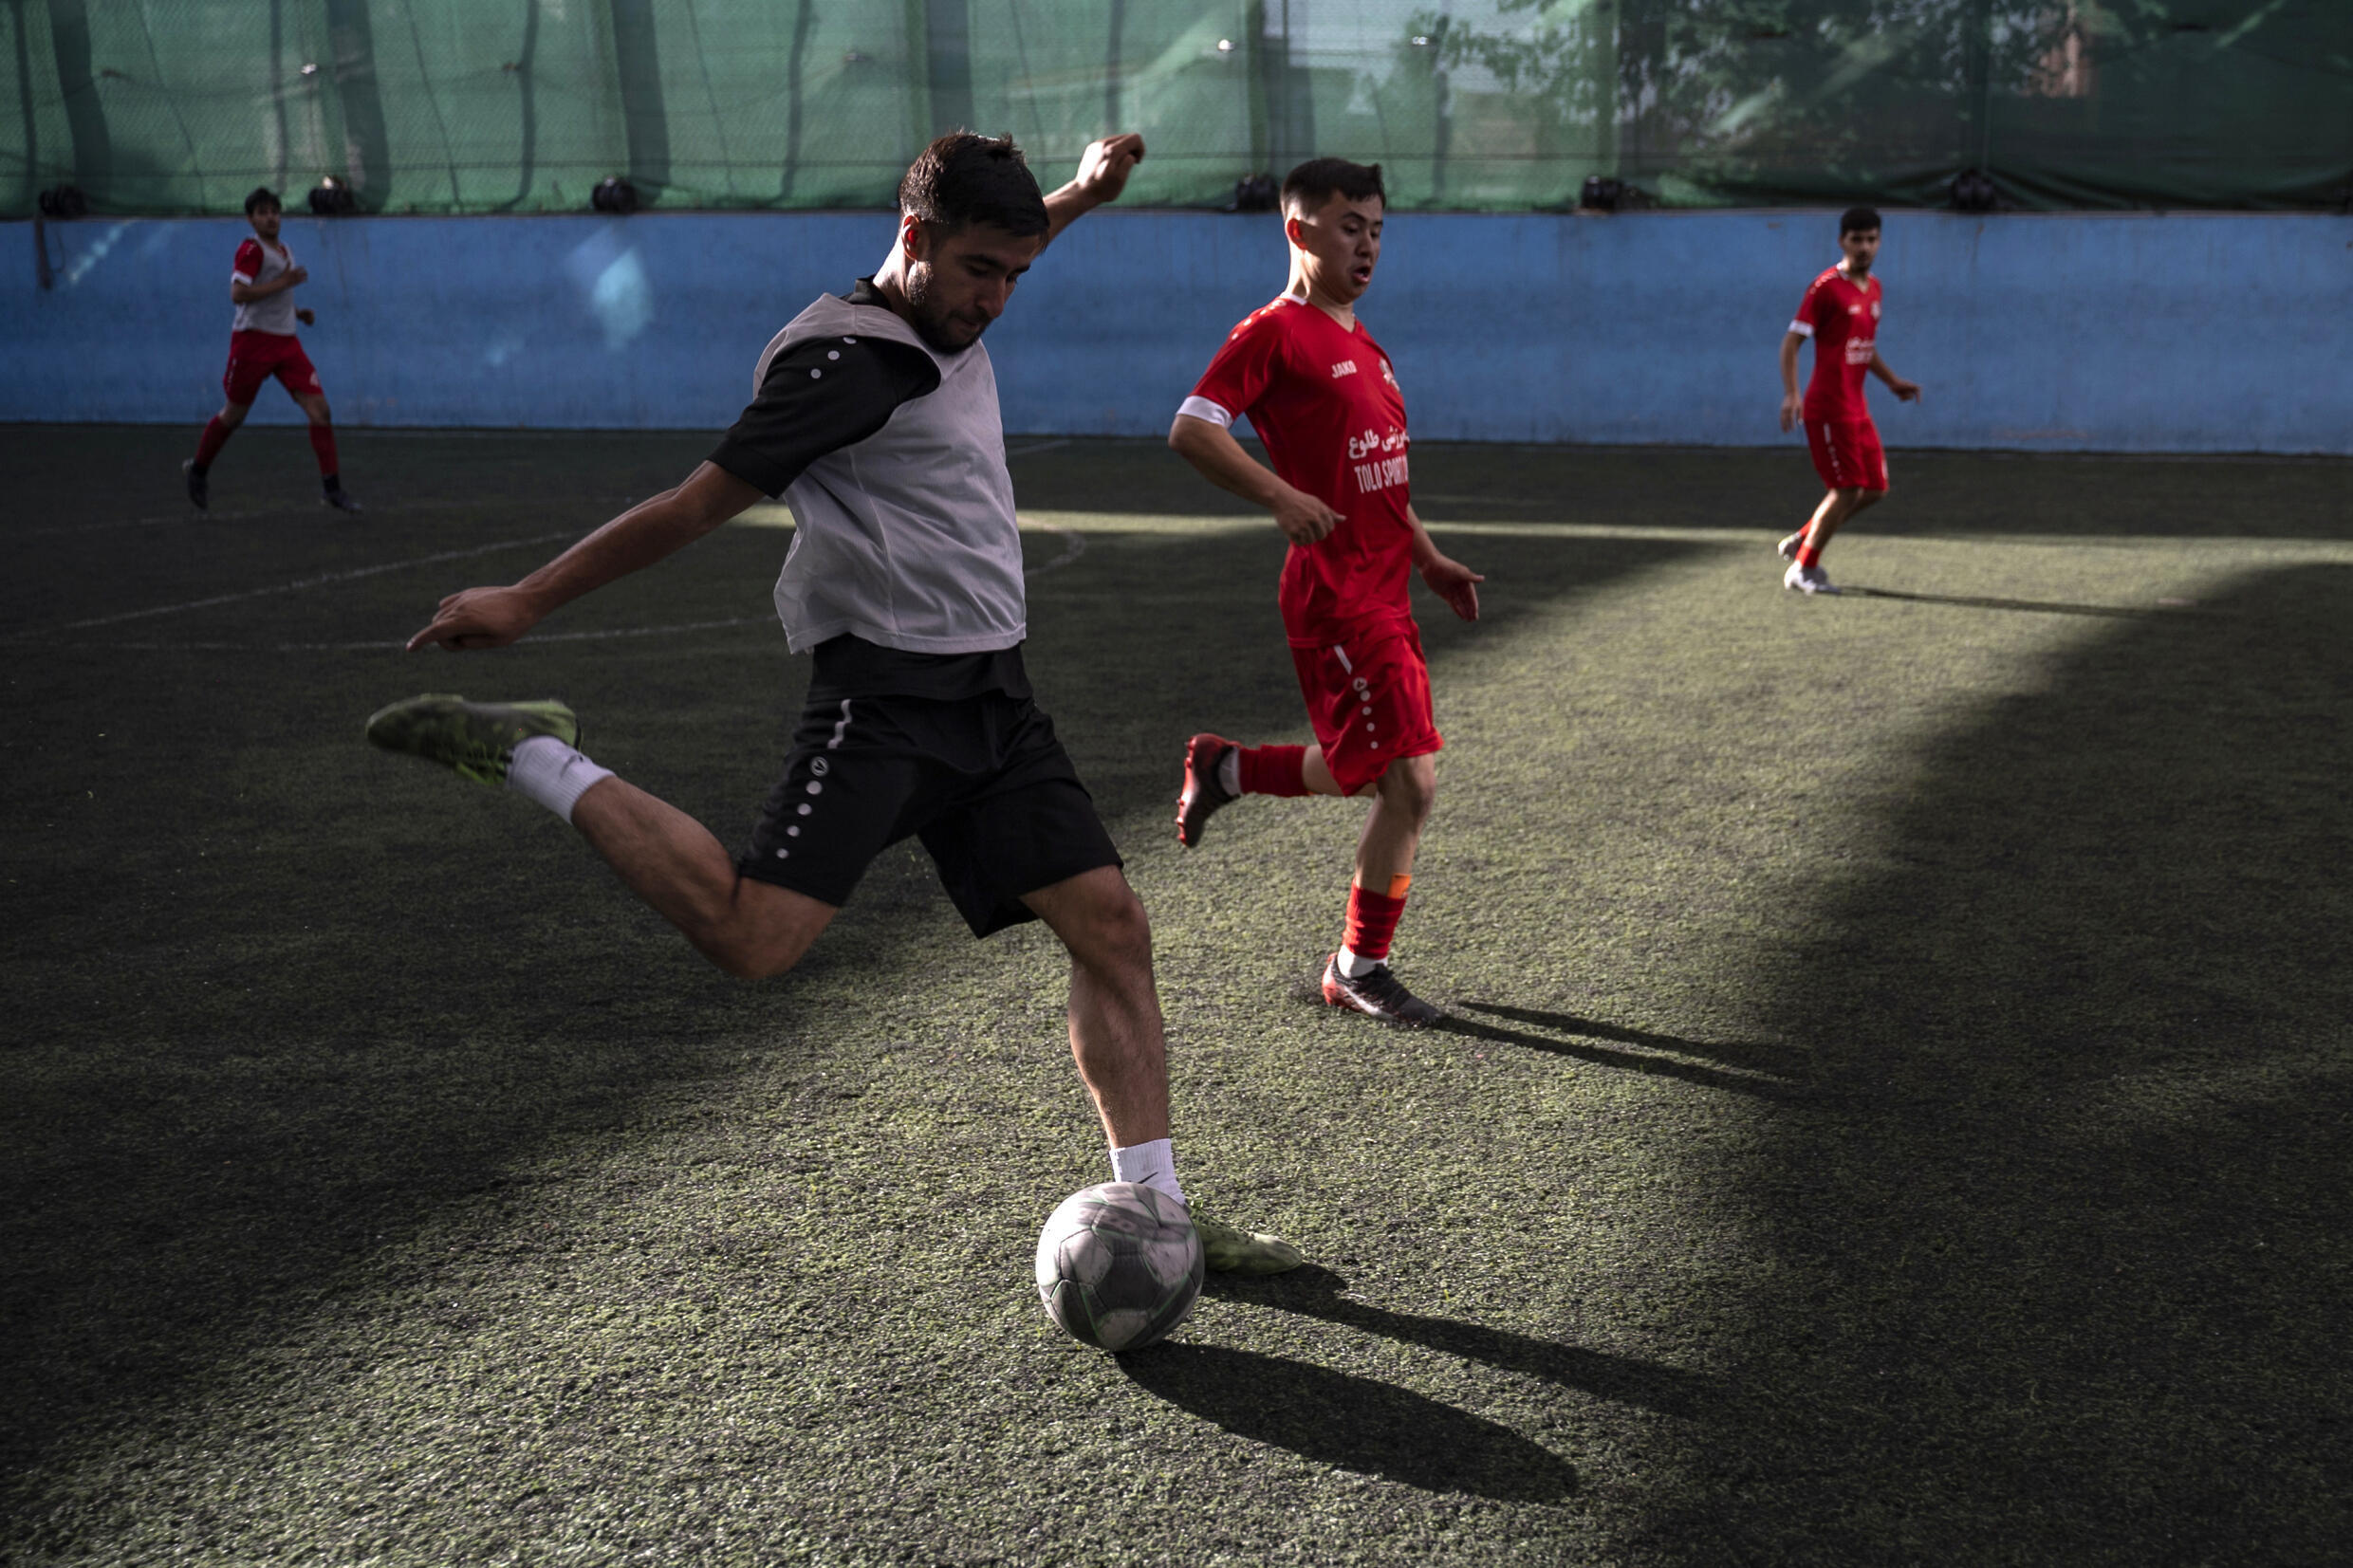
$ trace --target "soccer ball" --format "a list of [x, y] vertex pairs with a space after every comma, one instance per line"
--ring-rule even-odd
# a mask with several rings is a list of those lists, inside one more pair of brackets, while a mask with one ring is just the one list
[[1082, 1341], [1111, 1352], [1134, 1350], [1158, 1342], [1188, 1318], [1201, 1288], [1205, 1264], [1198, 1235], [1182, 1204], [1143, 1184], [1113, 1182], [1072, 1193], [1050, 1216], [1040, 1238], [1036, 1258], [1037, 1283], [1046, 1311], [1061, 1327]]

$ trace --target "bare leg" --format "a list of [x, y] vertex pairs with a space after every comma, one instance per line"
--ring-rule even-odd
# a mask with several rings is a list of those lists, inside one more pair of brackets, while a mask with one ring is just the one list
[[1806, 529], [1806, 542], [1817, 551], [1824, 549], [1843, 523], [1881, 500], [1886, 492], [1856, 489], [1829, 490], [1813, 515]]
[[1153, 974], [1149, 925], [1143, 907], [1118, 868], [1103, 866], [1025, 895], [1023, 900], [1057, 934], [1072, 956], [1067, 1024], [1073, 1056], [1112, 1147], [1123, 1148], [1169, 1137], [1170, 1118], [1163, 1024]]
[[808, 895], [739, 876], [731, 857], [709, 831], [688, 815], [615, 776], [592, 784], [573, 806], [572, 823], [634, 891], [719, 967], [738, 978], [766, 978], [791, 968], [838, 910]]
[[1319, 747], [1310, 747], [1306, 749], [1302, 767], [1303, 781], [1310, 792], [1321, 795], [1341, 797], [1347, 793], [1342, 790], [1330, 771], [1326, 762]]
[[[1391, 764], [1376, 782], [1356, 794], [1371, 793], [1376, 798], [1359, 842], [1356, 882], [1383, 893], [1394, 876], [1410, 876], [1422, 829], [1435, 802], [1435, 755], [1424, 755]], [[1332, 796], [1343, 795], [1320, 750], [1310, 747], [1303, 760], [1303, 780], [1312, 793]]]
[[1386, 895], [1396, 877], [1410, 876], [1423, 828], [1435, 802], [1435, 754], [1427, 754], [1392, 762], [1373, 786], [1375, 802], [1362, 829], [1357, 854], [1356, 885]]

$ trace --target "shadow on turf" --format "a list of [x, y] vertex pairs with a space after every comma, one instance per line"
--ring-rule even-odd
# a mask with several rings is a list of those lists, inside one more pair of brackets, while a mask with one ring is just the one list
[[[1789, 1099], [1797, 1094], [1794, 1087], [1774, 1078], [1762, 1078], [1657, 1055], [1639, 1054], [1516, 1029], [1509, 1029], [1449, 1014], [1429, 1026], [1434, 1031], [1543, 1051], [1604, 1067], [1620, 1069], [1772, 1099]], [[1637, 1042], [1659, 1049], [1695, 1052], [1695, 1048], [1672, 1037], [1649, 1036]], [[1516, 1018], [1546, 1020], [1553, 1016], [1472, 1004], [1462, 1005]], [[1567, 1020], [1554, 1026], [1574, 1034], [1598, 1034], [1601, 1030], [1587, 1026], [1584, 1021]], [[1757, 1068], [1752, 1071], [1774, 1072], [1778, 1069]]]
[[2125, 606], [2032, 600], [1994, 597], [1949, 595], [1887, 589], [1847, 583], [1837, 585], [1841, 596], [1871, 598], [1951, 606], [2084, 617], [2139, 619], [2162, 618], [2180, 618], [2212, 614], [2190, 606]]
[[1703, 1173], [1748, 1264], [1737, 1286], [1695, 1301], [1737, 1393], [1661, 1481], [1630, 1559], [1666, 1563], [2331, 1563], [2353, 1539], [2353, 1379], [2344, 1349], [2344, 1282], [2353, 1276], [2353, 967], [2345, 963], [2353, 663], [2353, 567], [2275, 569], [2224, 585], [2196, 621], [2118, 620], [1918, 749], [1912, 784], [1881, 819], [1848, 830], [1875, 852], [1786, 913], [1806, 940], [1728, 984], [1754, 1000], [1762, 1029], [1812, 1046], [1817, 1097], [1725, 1149]]
[[1172, 1343], [1116, 1359], [1122, 1372], [1140, 1388], [1247, 1440], [1281, 1447], [1314, 1462], [1388, 1479], [1432, 1492], [1461, 1492], [1506, 1502], [1556, 1503], [1576, 1492], [1577, 1475], [1571, 1465], [1506, 1427], [1383, 1382], [1253, 1352], [1195, 1343]]
[[1578, 1016], [1473, 1001], [1459, 1001], [1454, 1005], [1464, 1009], [1579, 1036], [1606, 1040], [1657, 1051], [1709, 1058], [1733, 1068], [1787, 1079], [1803, 1079], [1804, 1052], [1760, 1042], [1708, 1042], [1657, 1032], [1640, 1030]]
[[1347, 1298], [1344, 1277], [1312, 1264], [1281, 1275], [1254, 1279], [1213, 1273], [1205, 1278], [1204, 1294], [1301, 1314], [1547, 1381], [1603, 1399], [1683, 1418], [1701, 1417], [1715, 1401], [1717, 1393], [1710, 1379], [1671, 1367], [1453, 1319], [1395, 1312]]

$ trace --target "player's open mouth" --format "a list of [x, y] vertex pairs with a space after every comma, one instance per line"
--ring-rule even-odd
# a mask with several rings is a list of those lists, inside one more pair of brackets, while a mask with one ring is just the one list
[[1350, 273], [1351, 279], [1360, 285], [1368, 284], [1374, 268], [1369, 265], [1361, 265], [1351, 269]]

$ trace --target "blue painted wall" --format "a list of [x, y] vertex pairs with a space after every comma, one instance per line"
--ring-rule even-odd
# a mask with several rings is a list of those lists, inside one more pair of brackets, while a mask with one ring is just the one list
[[[1894, 213], [1880, 267], [1889, 295], [1881, 352], [1927, 393], [1911, 408], [1872, 393], [1890, 446], [2353, 453], [2353, 218], [2296, 215], [1958, 215]], [[380, 425], [722, 428], [742, 406], [758, 349], [809, 298], [874, 268], [890, 244], [888, 213], [287, 220], [287, 237], [313, 276], [299, 297], [321, 316], [304, 337], [342, 423]], [[1756, 446], [1780, 442], [1774, 352], [1805, 284], [1836, 255], [1832, 216], [1780, 211], [1580, 216], [1399, 214], [1363, 317], [1396, 360], [1417, 435], [1428, 438]], [[1113, 210], [1084, 219], [1041, 260], [990, 340], [1013, 433], [1158, 434], [1232, 323], [1280, 289], [1286, 262], [1272, 217]], [[243, 224], [218, 220], [87, 220], [46, 230], [55, 286], [36, 287], [31, 225], [0, 225], [0, 419], [197, 423], [217, 402], [229, 324], [228, 270]], [[298, 417], [271, 388], [254, 417]]]

